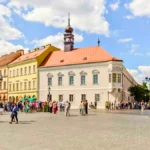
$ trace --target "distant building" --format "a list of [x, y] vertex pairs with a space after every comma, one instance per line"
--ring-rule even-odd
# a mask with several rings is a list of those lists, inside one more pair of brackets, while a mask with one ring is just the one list
[[0, 57], [0, 100], [5, 101], [9, 100], [8, 99], [8, 64], [12, 62], [16, 59], [22, 55], [23, 55], [23, 50], [18, 50], [17, 52], [13, 52], [9, 54], [6, 54]]
[[59, 50], [58, 49], [51, 45], [46, 45], [48, 46], [43, 46], [42, 49], [37, 48], [32, 51], [28, 50], [30, 51], [28, 53], [21, 56], [17, 59], [8, 65], [9, 69], [9, 73], [8, 88], [8, 92], [9, 100], [17, 102], [18, 101], [22, 98], [27, 97], [33, 97], [38, 98], [38, 71], [37, 69], [39, 65], [40, 65], [50, 52], [57, 50]]

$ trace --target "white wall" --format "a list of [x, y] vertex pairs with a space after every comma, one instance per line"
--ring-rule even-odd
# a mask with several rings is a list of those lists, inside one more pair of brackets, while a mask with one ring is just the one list
[[[63, 95], [63, 100], [65, 101], [69, 100], [69, 94], [74, 95], [74, 100], [72, 103], [72, 108], [79, 108], [79, 106], [81, 99], [81, 94], [86, 94], [86, 99], [87, 99], [89, 103], [95, 101], [95, 94], [100, 94], [100, 100], [98, 103], [98, 108], [105, 108], [105, 102], [108, 100], [112, 102], [116, 101], [116, 97], [117, 89], [123, 89], [122, 84], [123, 83], [117, 83], [115, 84], [113, 83], [110, 88], [109, 77], [110, 70], [113, 74], [114, 72], [123, 74], [123, 69], [122, 62], [113, 62], [109, 61], [111, 62], [95, 63], [88, 64], [74, 65], [57, 67], [41, 68], [39, 68], [39, 100], [43, 101], [47, 101], [48, 87], [48, 79], [47, 74], [50, 73], [53, 75], [51, 88], [52, 100], [54, 100], [58, 101], [59, 99], [59, 95]], [[93, 70], [95, 70], [99, 71], [99, 84], [97, 85], [93, 85]], [[75, 74], [74, 79], [74, 85], [69, 85], [69, 77], [68, 73], [72, 70]], [[83, 71], [87, 73], [86, 78], [86, 85], [81, 85], [81, 76], [80, 72], [82, 72]], [[63, 79], [63, 85], [61, 86], [58, 85], [58, 73], [64, 74]], [[121, 99], [120, 93], [119, 96], [117, 100], [121, 100]]]

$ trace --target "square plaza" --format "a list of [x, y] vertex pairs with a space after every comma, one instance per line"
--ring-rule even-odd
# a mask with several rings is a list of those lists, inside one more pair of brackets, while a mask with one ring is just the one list
[[111, 112], [99, 110], [95, 111], [89, 111], [89, 115], [85, 116], [80, 116], [78, 111], [71, 110], [71, 117], [65, 117], [64, 113], [59, 113], [55, 115], [47, 113], [33, 113], [29, 114], [21, 113], [19, 115], [19, 124], [9, 124], [10, 118], [10, 114], [6, 113], [0, 116], [0, 150], [63, 150], [136, 150], [144, 150], [149, 149], [150, 143], [149, 141], [150, 137], [150, 132], [149, 128], [150, 122], [149, 111], [146, 111], [142, 114], [140, 110], [124, 111], [115, 111]]

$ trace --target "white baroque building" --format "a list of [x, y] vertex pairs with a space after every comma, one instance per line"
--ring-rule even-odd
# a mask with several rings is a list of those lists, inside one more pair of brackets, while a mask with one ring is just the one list
[[136, 82], [123, 65], [123, 61], [114, 57], [107, 52], [98, 45], [98, 46], [83, 48], [74, 49], [74, 42], [73, 29], [70, 25], [70, 19], [68, 25], [65, 30], [64, 39], [64, 50], [56, 51], [50, 54], [39, 68], [39, 100], [43, 101], [47, 101], [49, 95], [50, 100], [63, 101], [70, 101], [72, 104], [71, 108], [78, 109], [81, 100], [87, 99], [89, 104], [96, 102], [97, 104], [97, 108], [105, 108], [106, 101], [112, 101], [110, 102], [119, 101], [129, 101], [133, 100], [128, 91], [128, 88], [133, 85], [137, 85]]

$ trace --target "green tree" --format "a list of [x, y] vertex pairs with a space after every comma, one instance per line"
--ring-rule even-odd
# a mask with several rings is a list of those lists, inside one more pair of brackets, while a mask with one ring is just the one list
[[[142, 85], [134, 86], [129, 87], [128, 91], [129, 91], [131, 96], [134, 96], [134, 99], [139, 102], [142, 100], [144, 100], [145, 102], [145, 97], [147, 102], [148, 100], [149, 102], [150, 92], [150, 91], [149, 91], [145, 82], [144, 81]], [[146, 94], [146, 97], [145, 96]]]

